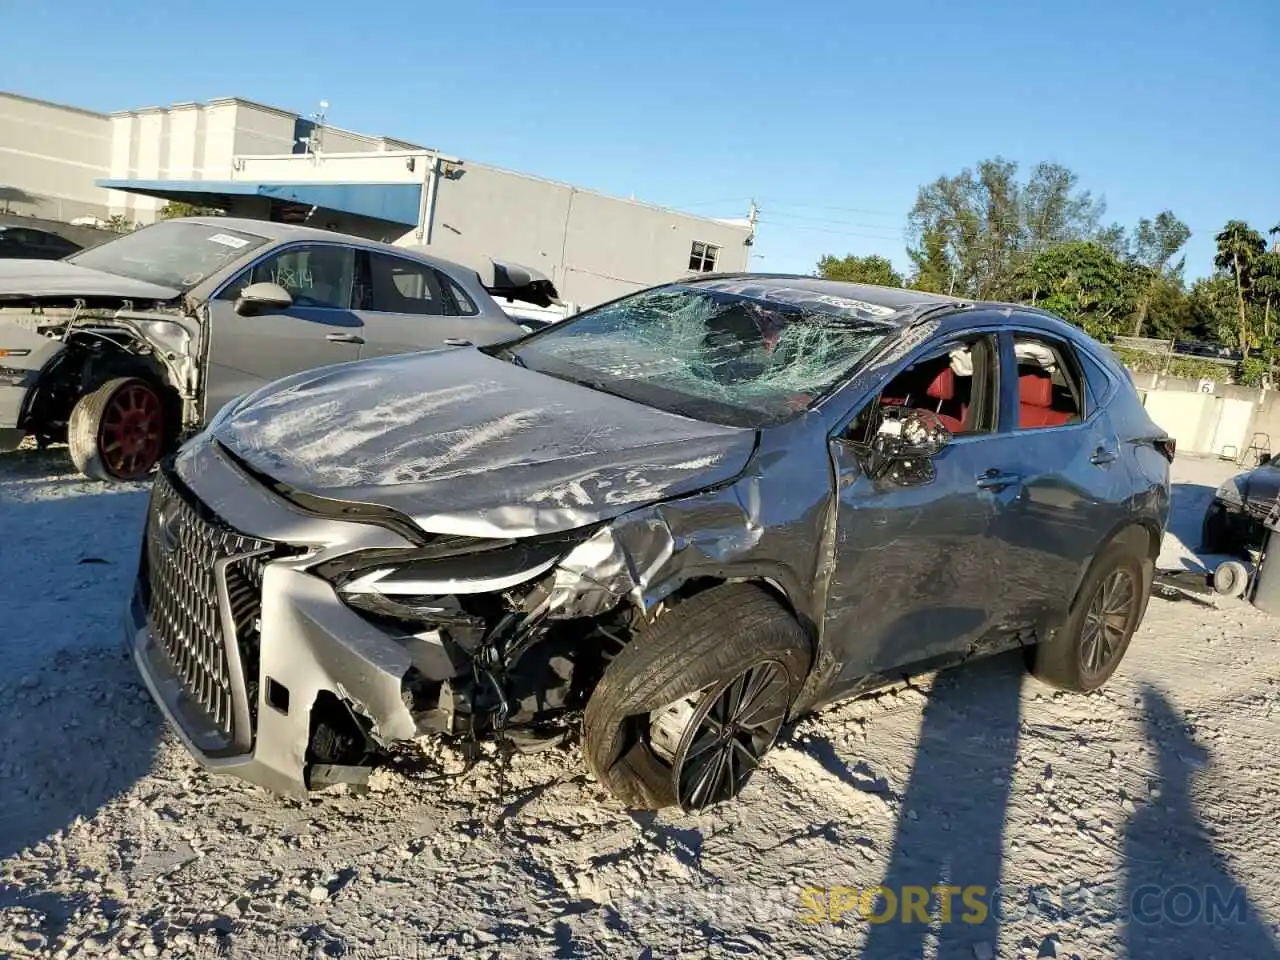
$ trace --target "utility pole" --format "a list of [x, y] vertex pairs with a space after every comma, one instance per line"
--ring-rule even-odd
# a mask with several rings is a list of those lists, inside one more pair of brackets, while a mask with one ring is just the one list
[[744, 243], [748, 247], [747, 255], [747, 269], [750, 273], [751, 249], [754, 243], [759, 209], [756, 202], [753, 198], [750, 202], [748, 219], [749, 233]]

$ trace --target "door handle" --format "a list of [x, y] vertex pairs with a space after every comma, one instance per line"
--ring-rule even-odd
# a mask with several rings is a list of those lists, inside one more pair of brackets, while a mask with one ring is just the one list
[[997, 492], [1007, 487], [1016, 485], [1021, 482], [1021, 476], [1017, 474], [1005, 473], [992, 469], [977, 478], [976, 485], [979, 489]]
[[1108, 449], [1100, 446], [1094, 452], [1090, 458], [1090, 462], [1096, 465], [1104, 465], [1112, 462], [1118, 459], [1118, 451]]
[[333, 333], [325, 335], [327, 341], [338, 343], [362, 344], [365, 342], [363, 338], [357, 335], [351, 334], [345, 334]]
[[469, 346], [473, 345], [471, 340], [463, 338], [450, 337], [444, 339], [443, 344], [451, 346]]

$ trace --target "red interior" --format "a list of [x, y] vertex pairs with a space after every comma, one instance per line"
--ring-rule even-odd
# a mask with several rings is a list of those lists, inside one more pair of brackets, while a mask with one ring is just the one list
[[[948, 366], [941, 369], [928, 384], [924, 392], [931, 402], [926, 402], [917, 395], [904, 395], [892, 396], [887, 393], [881, 396], [880, 403], [884, 405], [907, 406], [920, 409], [927, 409], [936, 413], [943, 424], [955, 434], [963, 431], [962, 419], [966, 414], [967, 404], [953, 404], [956, 399], [956, 385], [954, 372]], [[960, 418], [941, 412], [943, 404], [951, 404], [954, 409], [958, 409]], [[901, 387], [908, 385], [899, 381], [890, 386], [894, 393], [900, 393]]]
[[1042, 372], [1025, 373], [1019, 377], [1019, 427], [1026, 428], [1057, 426], [1066, 423], [1071, 415], [1066, 412], [1052, 409], [1053, 391], [1052, 379], [1048, 373]]

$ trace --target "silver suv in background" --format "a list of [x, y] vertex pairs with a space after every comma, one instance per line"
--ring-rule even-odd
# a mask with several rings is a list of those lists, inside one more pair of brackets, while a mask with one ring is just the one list
[[[66, 441], [76, 466], [90, 478], [122, 480], [141, 478], [184, 436], [200, 427], [227, 402], [282, 377], [321, 366], [446, 346], [493, 344], [526, 332], [498, 306], [478, 271], [413, 250], [311, 228], [263, 221], [215, 217], [166, 220], [58, 261], [0, 260], [0, 451], [12, 449], [29, 433], [43, 444]], [[488, 286], [502, 296], [549, 304], [557, 295], [547, 279], [514, 269], [490, 269]]]

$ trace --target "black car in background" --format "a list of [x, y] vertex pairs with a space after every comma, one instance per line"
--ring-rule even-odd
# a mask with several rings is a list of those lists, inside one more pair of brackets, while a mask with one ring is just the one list
[[1265, 523], [1275, 508], [1280, 490], [1280, 466], [1273, 461], [1269, 454], [1264, 454], [1256, 468], [1236, 475], [1220, 485], [1206, 511], [1202, 525], [1201, 548], [1208, 553], [1240, 555], [1262, 546], [1265, 535]]
[[50, 231], [29, 227], [0, 224], [0, 258], [9, 259], [32, 259], [57, 260], [79, 251], [83, 248], [78, 244]]

